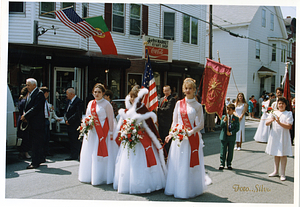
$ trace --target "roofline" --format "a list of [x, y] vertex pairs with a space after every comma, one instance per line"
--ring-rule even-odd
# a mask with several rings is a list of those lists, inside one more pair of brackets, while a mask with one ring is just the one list
[[276, 14], [280, 27], [280, 28], [282, 32], [283, 39], [287, 39], [288, 37], [285, 25], [282, 14], [281, 10], [279, 6], [274, 6]]
[[268, 37], [268, 41], [281, 41], [288, 44], [289, 42], [289, 40], [277, 37]]
[[[220, 26], [227, 29], [241, 27], [248, 27], [250, 25], [250, 21], [249, 23], [245, 23], [235, 24], [223, 26], [224, 25], [218, 25]], [[218, 29], [220, 29], [218, 27], [214, 26], [213, 25], [213, 30]], [[205, 30], [208, 30], [208, 26], [207, 29]]]

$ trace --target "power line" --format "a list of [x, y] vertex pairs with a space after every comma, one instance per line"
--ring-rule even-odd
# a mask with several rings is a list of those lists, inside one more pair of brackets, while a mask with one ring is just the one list
[[[207, 24], [211, 24], [216, 27], [223, 31], [224, 31], [235, 37], [243, 38], [244, 39], [248, 39], [257, 42], [258, 40], [253, 38], [242, 35], [232, 32], [229, 30], [223, 27], [212, 22], [212, 23], [209, 22], [200, 18], [194, 16], [179, 10], [164, 4], [160, 4], [163, 6], [180, 13], [191, 17], [203, 22]], [[264, 42], [260, 41], [259, 42], [270, 47], [280, 50], [287, 50], [285, 49], [277, 47], [274, 47], [274, 46]], [[295, 52], [290, 52], [293, 53]]]

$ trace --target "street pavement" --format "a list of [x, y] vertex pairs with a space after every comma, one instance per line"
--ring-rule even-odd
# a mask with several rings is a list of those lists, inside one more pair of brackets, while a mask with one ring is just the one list
[[212, 132], [203, 134], [203, 139], [205, 144], [204, 151], [204, 159], [206, 172], [212, 180], [212, 184], [208, 186], [205, 193], [193, 199], [177, 199], [172, 196], [166, 196], [162, 190], [148, 194], [138, 195], [119, 194], [114, 190], [112, 185], [105, 185], [95, 186], [81, 183], [77, 180], [79, 163], [78, 161], [63, 161], [68, 155], [64, 147], [53, 147], [54, 156], [49, 158], [46, 162], [37, 169], [33, 169], [29, 170], [25, 169], [30, 160], [22, 161], [17, 159], [17, 152], [7, 152], [6, 162], [5, 198], [3, 203], [7, 206], [31, 206], [35, 204], [46, 206], [100, 206], [98, 205], [107, 206], [111, 205], [116, 206], [123, 205], [138, 206], [142, 205], [151, 206], [155, 204], [156, 206], [169, 205], [200, 206], [227, 206], [234, 203], [238, 206], [249, 204], [257, 206], [261, 204], [271, 204], [269, 206], [274, 206], [274, 204], [281, 204], [290, 206], [294, 206], [294, 172], [294, 157], [288, 157], [286, 172], [287, 181], [281, 181], [279, 177], [268, 177], [269, 173], [273, 172], [273, 157], [268, 155], [264, 152], [266, 147], [266, 143], [258, 143], [253, 140], [259, 122], [254, 120], [246, 120], [246, 142], [242, 144], [242, 151], [234, 151], [233, 166], [233, 170], [224, 169], [223, 171], [218, 170], [219, 164], [220, 141], [219, 140], [219, 130]]

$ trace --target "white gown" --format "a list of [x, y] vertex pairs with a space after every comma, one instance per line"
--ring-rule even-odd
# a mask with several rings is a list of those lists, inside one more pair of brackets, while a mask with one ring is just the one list
[[140, 142], [135, 145], [135, 152], [133, 152], [133, 149], [129, 149], [129, 155], [128, 152], [128, 145], [123, 146], [123, 144], [121, 143], [117, 157], [116, 162], [115, 175], [114, 179], [113, 188], [120, 193], [139, 194], [148, 193], [165, 188], [165, 177], [157, 151], [155, 147], [152, 142], [152, 147], [156, 160], [156, 165], [147, 168], [147, 163], [144, 146]]
[[270, 100], [267, 101], [263, 102], [262, 103], [262, 108], [261, 110], [263, 114], [261, 117], [261, 119], [259, 125], [255, 134], [254, 139], [255, 140], [258, 142], [268, 142], [268, 139], [270, 130], [270, 126], [266, 126], [266, 122], [268, 117], [267, 110]]
[[[157, 146], [159, 145], [158, 150], [161, 146], [156, 136], [147, 124], [145, 120], [149, 118], [156, 118], [156, 115], [152, 112], [148, 112], [144, 114], [140, 114], [136, 112], [140, 109], [136, 107], [138, 102], [148, 90], [145, 89], [145, 88], [140, 90], [138, 97], [135, 100], [133, 106], [130, 106], [129, 100], [130, 96], [127, 96], [125, 100], [126, 106], [128, 110], [125, 114], [125, 111], [119, 110], [120, 118], [118, 122], [118, 126], [116, 128], [114, 137], [117, 138], [117, 134], [120, 128], [121, 124], [127, 118], [135, 119], [142, 121], [142, 128], [146, 128], [144, 133], [148, 133], [151, 140], [152, 147], [156, 161], [156, 165], [153, 165], [150, 167], [147, 166], [147, 161], [144, 146], [139, 141], [135, 146], [135, 150], [128, 148], [128, 145], [123, 145], [124, 140], [120, 145], [118, 153], [116, 160], [115, 169], [115, 174], [114, 178], [113, 187], [115, 189], [120, 193], [139, 194], [149, 193], [158, 190], [165, 188], [165, 179], [166, 169], [163, 156], [162, 149], [160, 154], [158, 153]], [[141, 108], [146, 106], [142, 105]], [[155, 117], [150, 117], [153, 115]]]
[[[236, 142], [241, 142], [241, 135], [242, 137], [242, 142], [245, 142], [245, 114], [240, 122], [240, 129], [236, 134]], [[239, 106], [236, 106], [235, 110], [238, 115], [238, 116], [242, 116], [241, 115], [244, 110], [245, 104], [243, 104]]]
[[[108, 156], [106, 157], [97, 156], [98, 146], [99, 141], [97, 133], [94, 126], [88, 134], [87, 138], [86, 140], [86, 135], [83, 139], [82, 147], [80, 157], [79, 173], [78, 177], [79, 181], [86, 183], [90, 183], [93, 185], [108, 184], [113, 183], [115, 165], [115, 161], [118, 150], [118, 146], [114, 140], [110, 140], [110, 136], [113, 132], [114, 120], [113, 110], [110, 103], [103, 98], [96, 101], [96, 110], [97, 114], [102, 126], [103, 126], [107, 116], [110, 128], [108, 134], [106, 138], [106, 143], [108, 152]], [[87, 108], [86, 116], [91, 115], [91, 109], [92, 101], [90, 101]]]
[[[290, 133], [289, 129], [286, 129], [282, 127], [275, 121], [273, 121], [267, 146], [265, 152], [270, 155], [277, 156], [292, 156], [292, 147], [291, 142]], [[273, 112], [279, 117], [280, 121], [280, 122], [288, 124], [293, 124], [293, 120], [292, 113], [291, 111], [287, 111], [281, 112], [277, 110]], [[269, 115], [270, 119], [272, 115]]]
[[[205, 173], [203, 151], [203, 145], [202, 136], [199, 131], [204, 127], [204, 122], [202, 106], [194, 99], [186, 99], [187, 107], [187, 111], [188, 117], [192, 126], [194, 126], [195, 121], [197, 125], [191, 131], [198, 133], [200, 139], [199, 150], [198, 148], [199, 156], [199, 162], [200, 164], [192, 168], [190, 166], [191, 146], [190, 148], [189, 140], [184, 139], [178, 148], [178, 140], [172, 141], [169, 152], [167, 165], [168, 171], [165, 192], [166, 195], [174, 195], [175, 198], [191, 198], [199, 195], [203, 193], [206, 189], [206, 185], [212, 183], [210, 179]], [[178, 123], [183, 125], [182, 119], [180, 113], [180, 102], [178, 101], [175, 106], [173, 115], [173, 119], [172, 128]]]

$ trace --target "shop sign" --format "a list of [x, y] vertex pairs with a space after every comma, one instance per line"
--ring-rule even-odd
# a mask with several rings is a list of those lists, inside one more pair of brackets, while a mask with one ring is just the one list
[[161, 61], [172, 62], [172, 61], [173, 41], [159, 38], [146, 36], [144, 34], [143, 39], [143, 58], [146, 58], [146, 46], [150, 54], [149, 55], [151, 60], [157, 60]]

